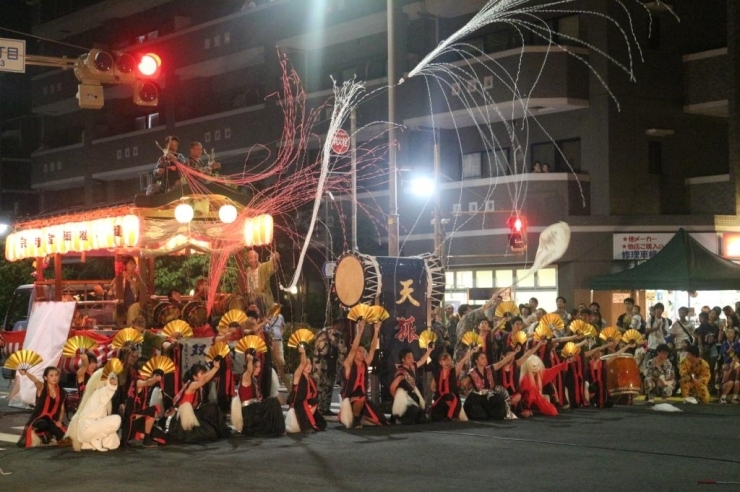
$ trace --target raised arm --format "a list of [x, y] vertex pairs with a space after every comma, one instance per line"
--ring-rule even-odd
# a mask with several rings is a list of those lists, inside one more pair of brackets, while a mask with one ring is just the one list
[[516, 355], [516, 352], [511, 352], [509, 353], [498, 362], [494, 364], [490, 365], [494, 371], [497, 371], [503, 367], [511, 363]]
[[308, 360], [306, 354], [305, 348], [303, 345], [299, 345], [298, 350], [300, 354], [300, 362], [298, 367], [294, 373], [293, 382], [294, 385], [297, 385], [304, 370], [308, 363]]
[[472, 355], [476, 350], [472, 347], [470, 347], [466, 353], [460, 361], [456, 364], [455, 369], [456, 373], [459, 377], [465, 365], [469, 360]]
[[434, 343], [429, 343], [427, 347], [426, 351], [418, 361], [416, 361], [416, 367], [419, 368], [423, 367], [427, 363], [431, 353], [434, 349]]
[[369, 351], [365, 358], [365, 362], [369, 365], [372, 363], [378, 345], [379, 333], [381, 325], [382, 323], [378, 322], [374, 324], [374, 331]]
[[87, 353], [81, 355], [80, 360], [81, 360], [81, 364], [76, 373], [76, 378], [78, 383], [82, 383], [84, 380], [84, 376], [89, 366], [89, 359]]
[[37, 392], [37, 396], [40, 395], [43, 389], [44, 385], [44, 383], [36, 378], [34, 375], [28, 372], [24, 369], [20, 370], [18, 370], [18, 374], [28, 377], [28, 379], [32, 381], [36, 387]]
[[520, 367], [526, 360], [537, 352], [542, 346], [547, 343], [541, 340], [535, 344], [516, 361], [517, 367]]
[[[245, 371], [242, 377], [242, 381], [249, 382], [251, 385], [252, 376], [254, 371], [253, 360], [253, 354], [246, 354], [246, 364]], [[250, 385], [245, 385], [248, 386]]]
[[[355, 337], [352, 344], [349, 352], [343, 364], [345, 371], [345, 376], [348, 377], [351, 366], [354, 362], [355, 356], [360, 344], [362, 334], [364, 330], [365, 323], [364, 319], [357, 322]], [[370, 348], [373, 350], [373, 347]]]
[[214, 361], [213, 366], [199, 381], [192, 381], [188, 387], [188, 391], [194, 391], [201, 388], [211, 380], [216, 374], [219, 370], [220, 366], [220, 361]]

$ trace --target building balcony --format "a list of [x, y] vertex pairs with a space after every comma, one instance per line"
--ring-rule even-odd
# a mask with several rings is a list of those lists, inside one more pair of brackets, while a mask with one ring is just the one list
[[725, 117], [729, 116], [728, 102], [733, 81], [732, 73], [729, 67], [727, 47], [698, 53], [683, 56], [684, 72], [683, 76], [684, 82], [684, 112], [712, 116]]

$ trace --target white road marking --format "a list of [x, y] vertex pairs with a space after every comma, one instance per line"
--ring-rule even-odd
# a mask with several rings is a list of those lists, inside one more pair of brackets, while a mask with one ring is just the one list
[[0, 433], [0, 442], [7, 442], [16, 443], [19, 439], [21, 435], [19, 434], [12, 434]]

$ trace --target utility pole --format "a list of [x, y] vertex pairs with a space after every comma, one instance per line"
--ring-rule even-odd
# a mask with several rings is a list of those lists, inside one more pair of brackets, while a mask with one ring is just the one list
[[389, 209], [387, 221], [388, 231], [388, 255], [392, 257], [399, 257], [399, 225], [398, 204], [397, 165], [396, 161], [397, 153], [397, 147], [395, 127], [396, 119], [396, 83], [398, 79], [396, 72], [395, 47], [395, 32], [396, 22], [395, 18], [397, 11], [396, 0], [387, 0], [387, 30], [388, 70], [388, 116], [389, 128], [388, 132], [389, 146]]
[[357, 144], [356, 133], [356, 109], [354, 106], [351, 110], [350, 119], [350, 141], [351, 163], [351, 177], [352, 199], [351, 205], [352, 217], [352, 251], [359, 252], [357, 237], [357, 153], [356, 148]]
[[433, 216], [434, 238], [434, 254], [441, 259], [443, 266], [446, 267], [446, 260], [443, 256], [443, 249], [444, 235], [442, 227], [441, 208], [441, 199], [440, 194], [441, 190], [439, 185], [440, 173], [440, 150], [439, 133], [436, 129], [433, 131], [434, 145], [433, 149], [434, 153], [434, 162], [433, 177], [435, 185], [434, 211]]

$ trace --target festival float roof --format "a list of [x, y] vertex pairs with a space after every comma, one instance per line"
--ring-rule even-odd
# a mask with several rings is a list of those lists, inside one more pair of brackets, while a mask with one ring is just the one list
[[[13, 231], [6, 240], [6, 258], [11, 261], [55, 254], [88, 254], [98, 256], [121, 254], [134, 254], [146, 257], [169, 255], [185, 251], [210, 252], [239, 245], [256, 246], [269, 243], [272, 239], [272, 216], [251, 212], [246, 206], [250, 197], [233, 188], [215, 183], [201, 184], [197, 193], [186, 184], [166, 193], [154, 195], [136, 195], [133, 201], [92, 208], [69, 210], [55, 214], [44, 214], [16, 223]], [[181, 223], [176, 220], [175, 208], [184, 202], [192, 206], [193, 216], [189, 222]], [[228, 205], [233, 206], [237, 217], [230, 223], [223, 222], [220, 217], [221, 208]]]
[[708, 250], [681, 228], [675, 235], [654, 257], [635, 267], [618, 273], [592, 277], [591, 288], [595, 290], [632, 290], [655, 289], [689, 291], [705, 290], [740, 290], [740, 266], [715, 254]]

